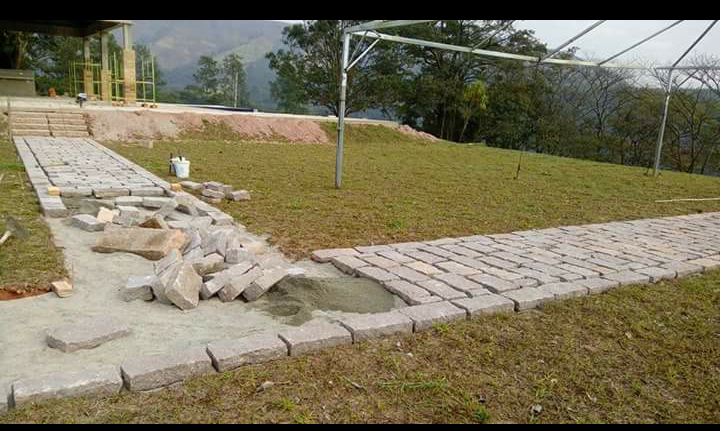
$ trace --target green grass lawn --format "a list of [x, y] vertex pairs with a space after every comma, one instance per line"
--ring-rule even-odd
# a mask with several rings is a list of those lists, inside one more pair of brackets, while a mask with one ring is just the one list
[[17, 155], [14, 145], [7, 138], [4, 124], [0, 124], [0, 197], [0, 237], [5, 231], [6, 226], [5, 217], [10, 216], [17, 220], [28, 233], [28, 238], [22, 241], [12, 237], [0, 248], [0, 291], [8, 291], [22, 293], [33, 290], [48, 290], [51, 282], [66, 276], [66, 272], [61, 251], [55, 247], [49, 229], [40, 212], [39, 203], [26, 175], [22, 162]]
[[[658, 178], [646, 175], [644, 169], [525, 153], [519, 179], [514, 179], [520, 152], [483, 147], [420, 141], [382, 126], [349, 126], [347, 132], [344, 184], [341, 190], [334, 189], [335, 145], [240, 142], [231, 135], [213, 131], [180, 142], [156, 142], [154, 150], [111, 142], [108, 146], [157, 174], [166, 176], [169, 154], [179, 152], [191, 160], [191, 179], [197, 181], [219, 181], [252, 191], [251, 202], [224, 203], [220, 207], [256, 232], [267, 233], [287, 254], [305, 258], [314, 249], [433, 239], [448, 236], [507, 232], [516, 230], [671, 215], [720, 210], [720, 202], [653, 203], [659, 199], [720, 196], [720, 178], [665, 172]], [[328, 123], [325, 129], [332, 135], [334, 125]]]
[[[110, 397], [69, 399], [21, 409], [0, 417], [0, 423], [7, 422], [462, 422], [719, 422], [720, 414], [720, 273], [646, 286], [630, 286], [601, 294], [557, 302], [529, 312], [490, 316], [438, 326], [425, 333], [393, 337], [325, 350], [312, 355], [241, 368], [235, 371], [192, 379], [183, 387], [147, 394], [122, 394]], [[276, 385], [262, 392], [255, 391], [266, 380]], [[530, 414], [535, 403], [543, 408], [539, 415]]]

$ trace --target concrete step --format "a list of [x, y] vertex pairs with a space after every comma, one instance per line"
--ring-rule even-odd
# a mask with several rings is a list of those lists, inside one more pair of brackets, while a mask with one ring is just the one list
[[88, 132], [86, 131], [54, 131], [53, 130], [52, 135], [56, 137], [88, 137], [90, 136]]
[[49, 119], [49, 124], [54, 125], [86, 125], [86, 121], [83, 119], [62, 119], [53, 118]]
[[11, 131], [12, 135], [17, 136], [50, 136], [50, 131], [47, 129], [18, 129], [12, 128]]
[[53, 124], [49, 124], [49, 129], [53, 131], [88, 131], [87, 127], [84, 123], [82, 124]]
[[17, 118], [13, 116], [11, 119], [12, 124], [15, 125], [25, 124], [30, 125], [41, 125], [46, 127], [48, 124], [47, 118]]

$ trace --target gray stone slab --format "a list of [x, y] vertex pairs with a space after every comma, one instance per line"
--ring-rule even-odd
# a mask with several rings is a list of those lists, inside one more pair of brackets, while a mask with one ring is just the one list
[[98, 219], [90, 215], [86, 214], [79, 214], [71, 217], [71, 225], [73, 226], [89, 232], [96, 232], [105, 230], [106, 223], [98, 220]]
[[366, 266], [369, 266], [369, 264], [363, 260], [357, 258], [357, 257], [345, 255], [330, 258], [330, 262], [337, 268], [343, 272], [350, 275], [354, 274], [356, 269]]
[[[360, 277], [370, 278], [371, 279], [381, 283], [389, 281], [398, 279], [397, 275], [380, 268], [369, 266], [358, 268], [355, 270], [355, 274]], [[393, 270], [401, 267], [391, 267], [393, 268], [388, 268], [389, 270]]]
[[[218, 298], [223, 302], [228, 302], [234, 300], [239, 296], [257, 279], [263, 276], [263, 270], [257, 266], [244, 264], [237, 264], [238, 268], [235, 274], [230, 274], [224, 284], [218, 292], [217, 290]], [[206, 287], [206, 291], [211, 294], [213, 289], [218, 287], [212, 284]], [[241, 273], [240, 272], [248, 266], [252, 267]]]
[[518, 289], [520, 286], [512, 282], [501, 279], [497, 277], [485, 274], [474, 275], [468, 276], [469, 279], [476, 282], [480, 284], [484, 287], [495, 293], [500, 293], [504, 292]]
[[622, 271], [615, 273], [609, 274], [604, 277], [611, 280], [618, 281], [622, 285], [650, 283], [650, 277], [646, 275], [631, 271]]
[[115, 198], [115, 202], [116, 206], [131, 206], [135, 207], [142, 206], [144, 201], [142, 197], [136, 196], [120, 196]]
[[501, 295], [511, 300], [515, 303], [515, 309], [518, 311], [533, 308], [550, 301], [554, 299], [554, 294], [532, 287], [528, 287], [517, 290], [505, 292]]
[[441, 281], [434, 279], [430, 279], [432, 280], [427, 280], [416, 283], [422, 288], [433, 294], [442, 298], [445, 300], [450, 300], [463, 298], [467, 298], [468, 294], [464, 292], [454, 289]]
[[47, 344], [51, 347], [67, 353], [76, 351], [82, 349], [91, 349], [110, 341], [130, 335], [132, 331], [129, 325], [117, 319], [105, 316], [101, 316], [82, 320], [60, 326], [48, 331], [46, 338]]
[[226, 340], [210, 343], [207, 347], [207, 352], [211, 359], [214, 367], [217, 371], [222, 372], [228, 371], [244, 365], [261, 363], [279, 359], [289, 356], [288, 347], [275, 333], [272, 334], [259, 334], [233, 340]]
[[160, 187], [131, 187], [130, 190], [131, 196], [148, 197], [160, 197], [165, 195], [165, 190]]
[[305, 354], [319, 349], [352, 343], [352, 338], [351, 333], [340, 325], [323, 322], [311, 322], [302, 326], [285, 330], [277, 335], [285, 342], [288, 347], [290, 356], [296, 356]]
[[582, 296], [587, 295], [589, 290], [588, 288], [577, 283], [567, 282], [563, 282], [559, 283], [552, 283], [539, 286], [537, 289], [549, 293], [553, 294], [556, 299], [561, 299]]
[[413, 331], [418, 332], [429, 329], [435, 324], [440, 323], [446, 323], [454, 320], [463, 319], [467, 317], [466, 311], [446, 301], [417, 305], [399, 309], [397, 311], [413, 320]]
[[466, 266], [456, 262], [452, 261], [445, 262], [439, 262], [433, 265], [449, 273], [463, 276], [477, 274], [481, 272], [480, 270]]
[[703, 270], [702, 266], [690, 264], [686, 262], [672, 262], [660, 266], [663, 268], [669, 269], [674, 271], [677, 273], [677, 277], [683, 277], [702, 272]]
[[326, 249], [313, 251], [311, 255], [312, 260], [314, 260], [323, 263], [329, 262], [333, 257], [346, 256], [356, 256], [360, 254], [357, 250], [350, 248], [339, 248], [335, 249]]
[[28, 404], [32, 404], [54, 399], [83, 396], [105, 396], [119, 393], [123, 385], [118, 366], [103, 366], [74, 371], [70, 371], [26, 378], [15, 381], [12, 386], [12, 392], [9, 402], [14, 407], [19, 407]]
[[580, 280], [577, 283], [589, 289], [589, 293], [600, 293], [608, 290], [614, 288], [619, 287], [620, 283], [618, 281], [605, 279], [605, 278], [596, 277], [592, 278]]
[[148, 276], [132, 276], [128, 277], [127, 283], [121, 291], [121, 296], [124, 301], [129, 302], [135, 300], [151, 301], [153, 298], [153, 286], [157, 283], [158, 279], [156, 275], [150, 275]]
[[121, 371], [125, 387], [131, 391], [145, 391], [159, 388], [183, 381], [191, 377], [214, 372], [211, 360], [204, 347], [193, 347], [180, 349], [164, 354], [131, 357], [121, 363]]
[[222, 226], [231, 226], [234, 222], [234, 218], [227, 214], [220, 212], [209, 212], [208, 215], [211, 219], [213, 225]]
[[639, 273], [650, 277], [650, 281], [654, 283], [664, 279], [669, 280], [673, 279], [677, 277], [677, 272], [671, 269], [659, 267], [649, 267], [636, 270]]
[[443, 271], [436, 267], [432, 265], [428, 264], [424, 262], [412, 262], [404, 264], [409, 268], [426, 276], [430, 276], [436, 274], [442, 274]]
[[357, 316], [343, 318], [338, 322], [352, 334], [353, 342], [355, 343], [366, 340], [399, 333], [412, 333], [413, 329], [413, 323], [411, 319], [395, 310], [390, 312], [380, 313], [375, 313]]
[[428, 280], [429, 277], [414, 270], [405, 266], [400, 266], [394, 267], [388, 269], [391, 273], [400, 278], [409, 282], [413, 283], [421, 281]]
[[504, 312], [510, 312], [514, 311], [514, 302], [511, 300], [500, 295], [492, 294], [487, 294], [476, 297], [459, 299], [450, 301], [456, 306], [465, 310], [470, 317], [484, 314], [490, 314]]
[[273, 270], [265, 271], [261, 277], [255, 279], [242, 293], [243, 298], [249, 302], [255, 301], [263, 295], [288, 274], [284, 269], [271, 269]]
[[113, 187], [97, 187], [93, 189], [93, 195], [97, 198], [117, 197], [122, 196], [129, 196], [129, 189], [125, 188]]
[[685, 263], [697, 266], [702, 267], [703, 271], [707, 271], [716, 269], [720, 267], [720, 260], [709, 258], [702, 258], [698, 259], [690, 260]]
[[483, 290], [487, 290], [480, 284], [470, 280], [465, 277], [456, 274], [448, 273], [441, 274], [435, 275], [433, 277], [447, 284], [451, 287], [460, 291], [468, 293], [472, 291]]
[[419, 304], [422, 298], [431, 296], [431, 293], [424, 289], [416, 285], [403, 280], [393, 280], [382, 283], [386, 289], [392, 293], [398, 296], [406, 302], [412, 305], [416, 305]]

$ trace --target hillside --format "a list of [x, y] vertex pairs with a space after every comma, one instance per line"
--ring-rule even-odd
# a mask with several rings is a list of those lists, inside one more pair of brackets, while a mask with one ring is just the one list
[[246, 62], [247, 84], [252, 102], [260, 109], [270, 109], [274, 108], [269, 91], [269, 82], [275, 78], [264, 57], [266, 53], [282, 47], [282, 30], [288, 24], [279, 22], [259, 20], [134, 20], [135, 40], [148, 46], [157, 57], [166, 79], [169, 88], [181, 88], [193, 82], [192, 75], [200, 56], [207, 55], [219, 59], [233, 52], [240, 53]]

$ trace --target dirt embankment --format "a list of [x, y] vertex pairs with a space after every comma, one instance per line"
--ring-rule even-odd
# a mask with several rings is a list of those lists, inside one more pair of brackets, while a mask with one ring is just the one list
[[[274, 118], [244, 115], [220, 115], [185, 113], [170, 113], [143, 111], [130, 112], [126, 111], [88, 111], [90, 130], [95, 138], [100, 140], [125, 141], [140, 139], [174, 139], [181, 138], [182, 134], [201, 131], [208, 125], [226, 128], [244, 138], [253, 140], [282, 141], [297, 143], [314, 143], [327, 144], [332, 143], [331, 139], [318, 122], [306, 119], [286, 118]], [[433, 136], [413, 129], [407, 126], [401, 126], [397, 130], [410, 135], [430, 140], [438, 140]]]

